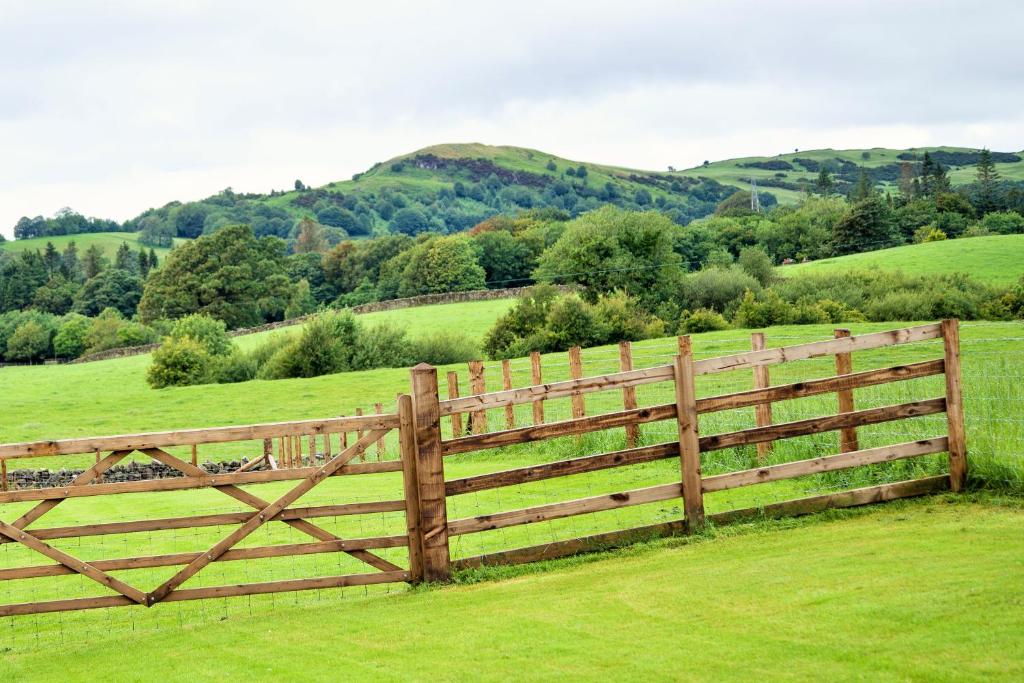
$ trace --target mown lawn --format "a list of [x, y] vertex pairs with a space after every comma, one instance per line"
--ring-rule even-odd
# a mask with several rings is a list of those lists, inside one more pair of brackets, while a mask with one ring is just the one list
[[1024, 512], [1019, 503], [948, 496], [796, 520], [724, 528], [694, 542], [674, 538], [619, 552], [493, 573], [499, 580], [365, 597], [354, 591], [343, 597], [336, 591], [294, 600], [280, 597], [216, 602], [203, 611], [150, 632], [94, 612], [89, 622], [67, 618], [57, 639], [20, 638], [0, 623], [0, 680], [204, 681], [209, 680], [543, 680], [571, 678], [675, 680], [1020, 680], [1024, 675]]

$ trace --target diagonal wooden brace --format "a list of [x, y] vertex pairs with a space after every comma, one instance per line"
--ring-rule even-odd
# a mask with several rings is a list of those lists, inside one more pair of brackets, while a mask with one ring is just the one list
[[275, 518], [286, 508], [307, 493], [390, 430], [371, 430], [345, 450], [281, 497], [254, 514], [238, 528], [177, 573], [148, 595], [147, 600], [150, 605], [160, 602], [170, 593], [186, 581], [265, 524]]
[[[163, 463], [180, 471], [187, 476], [209, 476], [207, 472], [158, 448], [142, 449], [141, 452]], [[214, 486], [214, 488], [257, 510], [262, 510], [271, 503], [234, 485]], [[281, 520], [297, 530], [321, 541], [341, 541], [339, 537], [324, 529], [306, 520], [301, 519]], [[398, 566], [366, 550], [345, 550], [346, 554], [382, 571], [391, 571], [402, 570]]]
[[147, 604], [147, 595], [141, 591], [117, 579], [97, 568], [41, 541], [29, 533], [10, 524], [0, 521], [0, 533], [14, 541], [18, 542], [35, 551], [121, 594], [139, 604]]
[[[131, 450], [121, 450], [113, 452], [73, 479], [68, 486], [82, 486], [86, 485], [119, 462], [133, 451]], [[12, 523], [13, 528], [23, 529], [47, 513], [66, 499], [52, 499], [40, 502]]]

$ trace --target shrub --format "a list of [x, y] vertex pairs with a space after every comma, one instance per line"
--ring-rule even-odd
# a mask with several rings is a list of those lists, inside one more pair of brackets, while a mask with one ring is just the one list
[[155, 331], [151, 328], [140, 323], [125, 321], [116, 329], [116, 338], [119, 347], [129, 347], [140, 346], [156, 342], [158, 337]]
[[781, 299], [778, 294], [773, 291], [768, 291], [762, 300], [758, 301], [753, 292], [748, 290], [745, 294], [735, 314], [734, 321], [738, 327], [747, 328], [760, 328], [772, 325], [787, 324], [794, 322], [797, 312], [794, 306]]
[[599, 298], [595, 311], [599, 319], [608, 326], [607, 335], [609, 341], [639, 340], [663, 336], [665, 332], [665, 323], [643, 310], [638, 300], [621, 291]]
[[981, 225], [986, 229], [992, 233], [1005, 234], [1020, 234], [1024, 233], [1024, 216], [1014, 211], [1001, 211], [986, 214], [981, 221]]
[[763, 286], [768, 286], [774, 278], [774, 266], [770, 257], [764, 249], [760, 247], [748, 247], [741, 250], [739, 255], [738, 262], [741, 269], [754, 278]]
[[252, 354], [247, 354], [236, 348], [230, 355], [214, 357], [212, 365], [212, 372], [216, 383], [235, 383], [248, 381], [257, 378], [258, 366]]
[[93, 319], [86, 336], [86, 353], [90, 354], [115, 348], [120, 346], [117, 334], [119, 329], [124, 322], [119, 311], [112, 308], [107, 308], [101, 312], [99, 316]]
[[691, 310], [702, 308], [727, 313], [730, 307], [748, 291], [758, 295], [762, 290], [760, 282], [739, 267], [732, 267], [728, 269], [710, 268], [701, 270], [686, 277], [684, 291], [684, 306]]
[[51, 334], [49, 330], [35, 320], [28, 320], [17, 327], [7, 342], [7, 348], [6, 357], [12, 360], [21, 360], [28, 361], [41, 360], [47, 356], [50, 348]]
[[729, 328], [729, 324], [722, 315], [714, 311], [707, 309], [698, 309], [690, 313], [688, 312], [680, 318], [678, 330], [678, 334], [692, 334], [715, 331], [724, 330]]
[[563, 350], [575, 346], [593, 346], [605, 343], [610, 337], [611, 329], [607, 322], [601, 319], [594, 307], [587, 304], [572, 293], [560, 299], [553, 304], [549, 313], [546, 327], [550, 340], [557, 348], [543, 350]]
[[178, 340], [188, 337], [199, 343], [212, 356], [228, 355], [232, 350], [232, 343], [226, 332], [226, 324], [222, 321], [203, 314], [191, 314], [175, 321], [170, 334], [171, 339]]
[[402, 367], [412, 364], [411, 348], [405, 337], [405, 331], [388, 323], [383, 323], [362, 329], [357, 337], [351, 361], [351, 370], [366, 370], [381, 367]]
[[201, 384], [212, 381], [212, 364], [211, 357], [204, 346], [189, 336], [178, 339], [168, 338], [153, 354], [153, 361], [147, 372], [147, 380], [152, 388]]
[[479, 349], [473, 341], [463, 334], [452, 331], [443, 331], [417, 338], [410, 343], [410, 360], [413, 364], [423, 362], [435, 365], [444, 365], [469, 361], [479, 357]]

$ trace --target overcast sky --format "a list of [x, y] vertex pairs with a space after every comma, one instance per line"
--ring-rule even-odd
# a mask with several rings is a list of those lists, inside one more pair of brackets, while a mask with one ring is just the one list
[[174, 199], [197, 199], [229, 186], [240, 192], [290, 188], [296, 177], [313, 186], [348, 177], [376, 162], [438, 142], [475, 142], [530, 146], [572, 159], [659, 170], [726, 158], [816, 148], [903, 147], [944, 144], [1017, 151], [1024, 148], [1024, 84], [1020, 30], [1024, 23], [1024, 2], [645, 2], [532, 2], [274, 2], [72, 2], [0, 0], [0, 231], [9, 236], [20, 215], [51, 215], [62, 206], [120, 221]]

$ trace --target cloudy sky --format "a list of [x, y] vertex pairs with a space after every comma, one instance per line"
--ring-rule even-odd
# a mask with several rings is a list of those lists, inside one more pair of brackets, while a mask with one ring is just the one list
[[50, 215], [62, 206], [121, 220], [174, 199], [195, 199], [229, 186], [244, 192], [290, 187], [296, 178], [314, 185], [348, 177], [374, 163], [430, 144], [458, 141], [530, 146], [573, 159], [652, 169], [694, 166], [706, 159], [775, 154], [796, 148], [949, 145], [984, 146], [1003, 151], [1024, 149], [1024, 77], [1021, 70], [1020, 28], [1024, 25], [1024, 2], [688, 2], [518, 1], [514, 3], [466, 2], [257, 2], [0, 0], [0, 231], [9, 236], [20, 215]]

